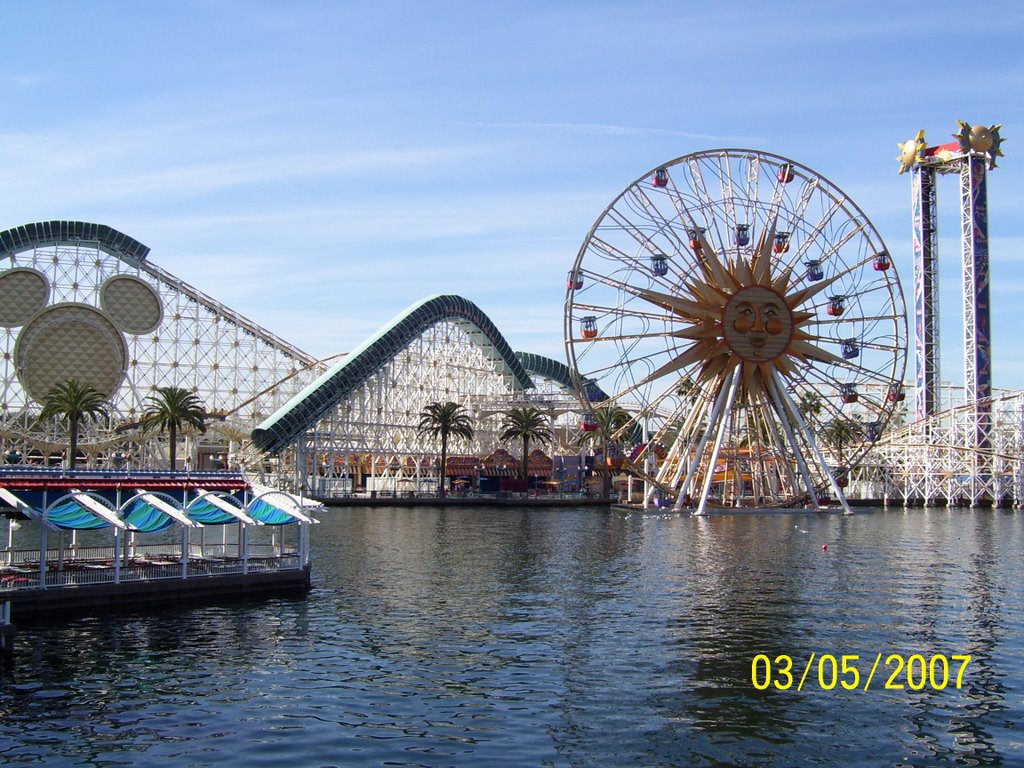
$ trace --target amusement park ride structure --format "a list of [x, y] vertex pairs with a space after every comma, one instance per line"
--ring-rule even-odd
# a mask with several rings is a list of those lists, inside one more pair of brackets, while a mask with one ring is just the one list
[[[911, 171], [915, 293], [916, 398], [914, 423], [891, 433], [879, 444], [876, 459], [885, 472], [896, 474], [896, 484], [886, 483], [904, 501], [991, 504], [1010, 498], [1021, 502], [1020, 438], [1024, 412], [1020, 394], [993, 393], [991, 339], [987, 175], [1002, 154], [1000, 126], [971, 125], [960, 120], [954, 142], [928, 147], [922, 130], [912, 139], [899, 145], [900, 173]], [[960, 181], [963, 314], [964, 381], [960, 403], [942, 402], [940, 376], [937, 176], [955, 175]]]
[[871, 445], [859, 442], [827, 460], [820, 446], [820, 423], [846, 424], [858, 417], [875, 436], [884, 429], [902, 398], [906, 351], [906, 313], [902, 288], [884, 241], [858, 206], [826, 178], [787, 158], [747, 149], [721, 149], [693, 153], [662, 165], [634, 181], [602, 212], [586, 237], [570, 273], [565, 310], [566, 349], [586, 408], [598, 411], [609, 406], [590, 397], [596, 383], [614, 405], [633, 413], [651, 435], [650, 447], [667, 446], [664, 460], [636, 453], [630, 470], [648, 478], [645, 504], [669, 496], [678, 510], [692, 499], [699, 515], [710, 504], [729, 506], [819, 506], [819, 496], [831, 493], [848, 512], [842, 488], [849, 472]]
[[[457, 400], [475, 419], [475, 437], [451, 447], [473, 475], [499, 443], [502, 411], [525, 404], [549, 414], [557, 439], [551, 453], [581, 458], [587, 443], [602, 444], [606, 470], [624, 469], [647, 482], [644, 503], [784, 506], [829, 495], [847, 508], [844, 495], [903, 503], [980, 505], [1024, 500], [1024, 394], [992, 391], [986, 174], [1001, 154], [999, 128], [962, 124], [956, 142], [928, 148], [922, 134], [901, 146], [901, 171], [911, 171], [914, 214], [916, 387], [913, 416], [904, 412], [908, 314], [895, 264], [881, 238], [859, 207], [825, 177], [787, 158], [751, 150], [725, 149], [693, 153], [657, 167], [631, 184], [600, 214], [569, 271], [564, 318], [568, 364], [512, 350], [481, 309], [462, 297], [441, 294], [414, 304], [356, 350], [327, 360], [316, 359], [150, 262], [148, 247], [105, 225], [67, 221], [36, 222], [0, 232], [0, 454], [6, 464], [49, 466], [66, 461], [64, 426], [38, 418], [40, 403], [53, 385], [71, 376], [106, 395], [110, 417], [83, 426], [78, 449], [83, 469], [166, 467], [169, 441], [139, 421], [153, 392], [175, 385], [197, 393], [211, 417], [207, 432], [186, 436], [180, 469], [245, 469], [282, 488], [328, 496], [353, 490], [438, 488], [437, 445], [416, 428], [425, 403]], [[965, 378], [961, 395], [940, 386], [939, 362], [936, 186], [942, 174], [960, 178], [964, 275]], [[827, 425], [858, 424], [862, 435], [844, 444], [823, 439]], [[635, 417], [606, 436], [607, 407], [620, 408]], [[613, 467], [612, 447], [623, 451]]]
[[[566, 349], [584, 408], [595, 411], [612, 403], [629, 411], [646, 425], [665, 458], [641, 454], [627, 469], [649, 481], [645, 505], [655, 496], [669, 496], [677, 509], [692, 497], [699, 513], [707, 503], [785, 506], [832, 492], [848, 512], [843, 489], [852, 480], [860, 497], [903, 503], [989, 505], [1023, 498], [1024, 482], [1020, 448], [1024, 429], [1024, 396], [992, 392], [986, 173], [1001, 154], [999, 128], [961, 123], [955, 142], [928, 148], [922, 134], [900, 146], [900, 172], [913, 171], [916, 384], [914, 417], [904, 413], [905, 317], [901, 288], [887, 250], [863, 213], [827, 180], [791, 160], [748, 150], [714, 150], [681, 157], [639, 178], [605, 209], [587, 236], [569, 276], [565, 317]], [[936, 176], [947, 174], [960, 178], [964, 285], [964, 384], [960, 398], [940, 387], [939, 364]], [[818, 447], [829, 424], [855, 423], [857, 445]], [[613, 394], [602, 404], [590, 396], [595, 384]]]

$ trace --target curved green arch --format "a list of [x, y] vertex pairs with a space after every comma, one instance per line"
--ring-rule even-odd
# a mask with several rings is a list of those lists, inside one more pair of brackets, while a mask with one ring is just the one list
[[144, 260], [151, 249], [136, 240], [106, 225], [77, 221], [52, 220], [25, 224], [0, 233], [0, 256], [12, 255], [28, 248], [84, 241], [97, 243], [102, 250], [130, 261], [138, 262]]
[[[577, 387], [569, 367], [563, 363], [548, 357], [526, 352], [515, 352], [526, 371], [530, 374], [548, 379], [556, 383], [566, 392], [570, 394], [577, 394]], [[588, 381], [587, 394], [589, 402], [599, 402], [607, 400], [608, 396], [594, 382]]]
[[517, 389], [530, 389], [533, 384], [522, 364], [493, 323], [473, 302], [456, 295], [435, 295], [412, 305], [260, 424], [252, 433], [253, 444], [261, 450], [276, 454], [295, 440], [342, 400], [354, 391], [429, 327], [443, 321], [450, 321], [461, 327], [484, 354], [496, 362]]

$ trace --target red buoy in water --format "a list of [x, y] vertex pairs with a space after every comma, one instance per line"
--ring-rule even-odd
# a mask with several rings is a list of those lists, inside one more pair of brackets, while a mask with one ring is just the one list
[[823, 552], [827, 552], [828, 550], [828, 546], [827, 544], [823, 544], [822, 546], [822, 550]]

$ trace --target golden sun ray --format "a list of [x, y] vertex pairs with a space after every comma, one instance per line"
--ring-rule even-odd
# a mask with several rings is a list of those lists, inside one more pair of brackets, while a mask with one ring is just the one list
[[699, 229], [693, 231], [701, 273], [691, 275], [679, 285], [679, 295], [641, 289], [631, 290], [633, 294], [669, 312], [688, 325], [673, 332], [673, 336], [694, 341], [685, 350], [644, 378], [645, 383], [699, 364], [697, 380], [709, 382], [740, 366], [741, 397], [762, 399], [770, 394], [770, 381], [775, 373], [790, 379], [807, 362], [842, 363], [843, 359], [813, 343], [817, 340], [804, 328], [816, 315], [802, 308], [806, 302], [832, 285], [836, 278], [823, 279], [802, 287], [792, 287], [793, 268], [786, 266], [773, 275], [772, 250], [776, 232], [776, 222], [772, 221], [748, 259], [739, 254], [732, 263], [724, 262], [709, 245]]

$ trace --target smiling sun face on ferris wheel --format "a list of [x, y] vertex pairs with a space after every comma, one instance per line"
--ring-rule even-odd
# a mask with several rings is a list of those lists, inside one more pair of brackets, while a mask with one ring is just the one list
[[704, 239], [700, 238], [700, 273], [682, 282], [676, 295], [641, 289], [636, 294], [670, 313], [685, 326], [672, 335], [693, 342], [686, 350], [647, 377], [650, 381], [699, 363], [699, 382], [709, 382], [731, 374], [740, 366], [742, 387], [750, 395], [755, 396], [767, 391], [774, 372], [789, 377], [808, 362], [843, 363], [842, 359], [814, 344], [815, 338], [804, 329], [815, 314], [798, 309], [810, 299], [832, 284], [832, 280], [823, 280], [804, 287], [795, 287], [793, 271], [787, 268], [773, 275], [771, 252], [774, 235], [774, 226], [765, 236], [749, 260], [742, 257], [724, 262]]

